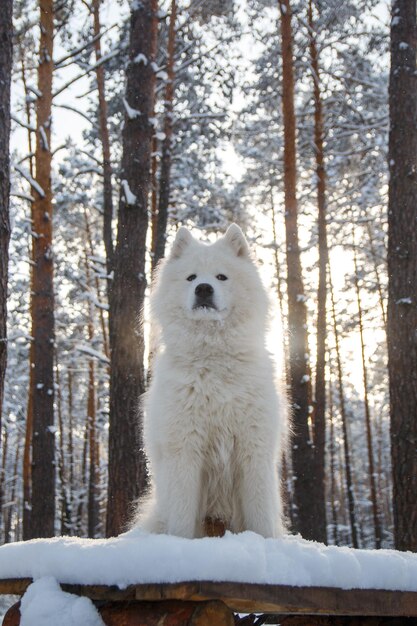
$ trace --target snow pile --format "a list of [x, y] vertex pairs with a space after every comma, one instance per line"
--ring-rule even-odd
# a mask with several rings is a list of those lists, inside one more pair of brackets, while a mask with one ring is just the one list
[[328, 546], [305, 540], [298, 536], [286, 536], [280, 539], [265, 539], [250, 531], [235, 535], [228, 533], [222, 538], [185, 539], [166, 535], [151, 535], [135, 529], [117, 538], [92, 540], [66, 537], [34, 540], [0, 546], [0, 578], [30, 577], [36, 579], [50, 575], [63, 584], [117, 585], [122, 589], [131, 584], [174, 582], [200, 580], [245, 582], [302, 586], [328, 586], [346, 589], [367, 588], [417, 591], [417, 554], [398, 552], [391, 550], [357, 550], [345, 547]]
[[100, 626], [105, 626], [91, 600], [68, 593], [62, 591], [55, 579], [51, 577], [45, 577], [31, 584], [22, 598], [20, 610], [21, 616], [20, 626], [56, 626], [58, 622], [60, 626]]

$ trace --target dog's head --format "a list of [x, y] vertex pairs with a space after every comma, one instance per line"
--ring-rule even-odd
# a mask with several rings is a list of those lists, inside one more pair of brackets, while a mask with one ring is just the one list
[[250, 255], [248, 244], [239, 226], [232, 224], [224, 235], [214, 243], [208, 244], [197, 241], [186, 228], [181, 227], [178, 231], [169, 255], [163, 263], [158, 277], [153, 309], [162, 325], [180, 320], [231, 322], [234, 326], [258, 317], [261, 326], [267, 309], [267, 299], [258, 272]]
[[181, 227], [178, 232], [171, 251], [170, 260], [176, 274], [177, 287], [180, 292], [180, 298], [185, 314], [193, 319], [223, 319], [229, 315], [234, 307], [239, 305], [246, 297], [246, 291], [245, 284], [248, 264], [250, 260], [247, 242], [241, 230], [237, 225], [233, 224], [229, 228], [224, 237], [220, 238], [216, 243], [209, 245], [196, 241], [187, 229]]

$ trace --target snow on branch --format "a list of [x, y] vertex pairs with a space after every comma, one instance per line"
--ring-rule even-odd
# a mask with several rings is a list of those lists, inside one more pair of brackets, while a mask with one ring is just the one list
[[36, 127], [34, 127], [34, 126], [24, 122], [17, 118], [15, 115], [11, 114], [11, 116], [10, 116], [12, 120], [21, 126], [27, 129], [32, 132], [36, 132]]
[[91, 302], [96, 308], [107, 311], [109, 310], [109, 305], [100, 301], [93, 293], [89, 292], [88, 297]]
[[95, 255], [88, 255], [88, 260], [94, 262], [92, 263], [97, 263], [103, 266], [104, 268], [106, 265], [106, 259], [102, 257]]
[[121, 184], [127, 205], [130, 206], [134, 206], [136, 202], [137, 198], [135, 194], [131, 191], [127, 180], [123, 179], [125, 180], [121, 180]]
[[182, 121], [184, 120], [199, 119], [224, 119], [228, 117], [228, 113], [194, 113], [196, 114], [183, 115], [182, 116], [176, 119]]
[[42, 97], [43, 94], [42, 93], [38, 88], [32, 85], [27, 85], [27, 91], [33, 93], [38, 98]]
[[41, 186], [39, 184], [30, 174], [30, 172], [20, 165], [16, 165], [15, 164], [14, 169], [18, 172], [29, 182], [33, 189], [35, 189], [39, 195], [43, 198], [45, 197], [45, 193]]
[[131, 107], [130, 106], [127, 101], [123, 96], [123, 102], [126, 112], [127, 115], [129, 119], [135, 119], [141, 115], [140, 111]]
[[54, 62], [55, 68], [59, 68], [65, 61], [76, 56], [87, 48], [92, 45], [98, 40], [102, 37], [108, 32], [117, 26], [117, 24], [113, 24], [113, 25], [104, 30], [97, 34], [97, 35], [81, 46], [69, 52], [65, 55]]
[[78, 114], [88, 121], [88, 122], [94, 126], [96, 126], [94, 122], [88, 115], [76, 108], [67, 104], [61, 104], [53, 103], [53, 106], [60, 108], [66, 109]]
[[30, 202], [34, 202], [35, 200], [33, 196], [26, 194], [17, 192], [13, 192], [9, 195], [12, 197], [14, 197], [29, 201]]
[[148, 60], [146, 56], [142, 53], [140, 53], [131, 61], [136, 64], [141, 64], [142, 62], [145, 66], [148, 64]]
[[396, 304], [411, 305], [412, 303], [412, 299], [409, 297], [405, 297], [398, 299], [396, 302]]
[[48, 141], [45, 130], [43, 125], [41, 125], [39, 129], [42, 141], [42, 145], [43, 149], [49, 152], [50, 150]]
[[95, 350], [89, 346], [85, 344], [79, 344], [75, 346], [76, 350], [91, 357], [95, 358], [101, 362], [107, 364], [109, 363], [109, 359], [106, 356], [106, 355]]
[[119, 54], [119, 50], [117, 49], [100, 58], [96, 63], [90, 66], [83, 72], [79, 74], [69, 81], [61, 86], [58, 90], [53, 93], [53, 98], [54, 98], [61, 93], [75, 82], [87, 75], [109, 60], [113, 58]]

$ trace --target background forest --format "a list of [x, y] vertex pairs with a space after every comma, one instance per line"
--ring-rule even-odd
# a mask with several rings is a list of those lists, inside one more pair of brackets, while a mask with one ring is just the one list
[[[371, 548], [396, 547], [417, 550], [417, 462], [411, 446], [417, 435], [415, 364], [415, 273], [417, 244], [410, 228], [416, 216], [416, 152], [415, 1], [397, 0], [392, 8], [386, 0], [160, 0], [32, 0], [13, 0], [13, 57], [11, 69], [10, 216], [7, 341], [0, 341], [4, 384], [0, 438], [0, 542], [63, 534], [97, 537], [117, 534], [125, 527], [131, 504], [146, 487], [146, 462], [137, 437], [137, 397], [146, 389], [151, 351], [146, 303], [153, 270], [181, 224], [208, 241], [234, 220], [245, 230], [270, 292], [273, 310], [269, 349], [278, 355], [284, 349], [294, 416], [294, 435], [283, 465], [287, 512], [291, 530], [327, 543]], [[401, 238], [389, 244], [388, 227], [393, 190], [403, 217]], [[10, 40], [11, 0], [4, 0], [0, 17], [3, 41]], [[1, 102], [3, 143], [8, 130], [6, 88]], [[7, 182], [7, 143], [2, 144], [2, 190]], [[6, 234], [7, 193], [2, 196], [2, 241]], [[2, 297], [5, 301], [6, 247], [2, 247]], [[275, 328], [281, 316], [286, 332], [283, 347]], [[144, 305], [146, 322], [140, 329], [136, 317]], [[394, 87], [409, 67], [405, 89]], [[389, 287], [389, 277], [403, 277], [402, 285]], [[2, 69], [7, 83], [7, 59], [2, 47]], [[399, 246], [411, 246], [406, 254], [397, 254]], [[397, 325], [408, 324], [402, 336]]]

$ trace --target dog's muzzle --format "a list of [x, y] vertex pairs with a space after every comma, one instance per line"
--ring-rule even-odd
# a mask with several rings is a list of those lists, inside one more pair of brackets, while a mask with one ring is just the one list
[[195, 299], [193, 309], [202, 308], [208, 308], [217, 309], [213, 301], [214, 292], [214, 288], [210, 284], [206, 283], [202, 283], [197, 285], [195, 289]]

